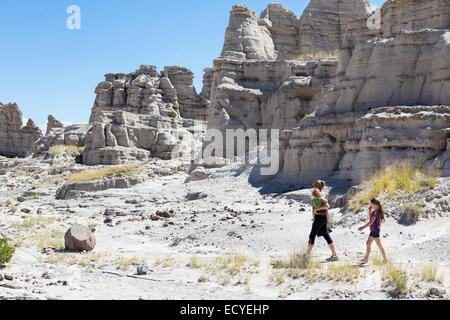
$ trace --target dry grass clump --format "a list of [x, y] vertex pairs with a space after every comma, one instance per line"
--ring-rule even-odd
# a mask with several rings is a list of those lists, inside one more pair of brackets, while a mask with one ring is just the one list
[[135, 257], [116, 255], [106, 252], [100, 252], [90, 251], [92, 252], [74, 253], [68, 253], [62, 252], [56, 253], [43, 257], [40, 261], [45, 263], [54, 264], [61, 264], [69, 266], [77, 266], [85, 268], [85, 272], [91, 273], [96, 269], [102, 270], [108, 267], [112, 267], [117, 270], [127, 271], [132, 266], [143, 264], [146, 264], [145, 259]]
[[[232, 255], [227, 255], [215, 258], [216, 259], [200, 262], [195, 256], [191, 257], [189, 265], [191, 268], [200, 269], [207, 274], [215, 276], [218, 283], [222, 285], [228, 285], [233, 281], [235, 285], [244, 285], [248, 286], [249, 280], [249, 275], [260, 272], [259, 268], [260, 264], [258, 260], [249, 258], [242, 254], [234, 254]], [[202, 281], [206, 281], [208, 279], [203, 275], [201, 276]]]
[[403, 295], [407, 293], [408, 289], [408, 275], [404, 272], [400, 270], [395, 270], [391, 272], [389, 276], [390, 283], [394, 288], [393, 293], [396, 295]]
[[52, 230], [47, 230], [41, 233], [37, 233], [32, 236], [31, 239], [33, 245], [37, 248], [41, 250], [45, 248], [50, 247], [57, 249], [63, 249], [64, 247], [64, 238], [65, 232], [62, 231], [57, 229], [50, 229]]
[[280, 271], [275, 271], [269, 275], [269, 283], [273, 284], [278, 285], [285, 283], [284, 273]]
[[300, 254], [296, 252], [292, 252], [287, 260], [276, 260], [272, 261], [272, 265], [273, 265], [275, 269], [307, 269], [310, 265], [311, 261], [310, 256], [309, 256], [305, 254]]
[[327, 267], [326, 273], [324, 273], [326, 279], [338, 282], [348, 282], [355, 283], [358, 279], [360, 276], [360, 268], [358, 267], [347, 264], [337, 266], [334, 264], [332, 264]]
[[[16, 234], [14, 241], [15, 246], [20, 247], [18, 246], [35, 247], [41, 250], [47, 247], [52, 247], [58, 249], [64, 248], [64, 231], [57, 229], [49, 229], [48, 227], [56, 221], [53, 217], [38, 216], [36, 217], [29, 217], [20, 222], [14, 223], [10, 227], [16, 228], [23, 232], [26, 232], [25, 235], [20, 233]], [[40, 231], [42, 229], [45, 231]]]
[[157, 258], [155, 262], [155, 266], [162, 266], [163, 268], [167, 268], [172, 267], [176, 265], [176, 261], [172, 258], [168, 256], [169, 257], [167, 257], [163, 259]]
[[84, 252], [79, 254], [75, 253], [63, 253], [63, 252], [51, 254], [40, 259], [41, 262], [52, 264], [61, 264], [69, 266], [73, 266], [86, 267], [88, 266], [92, 267], [96, 265], [100, 269], [104, 267], [113, 261], [111, 254], [107, 253], [99, 252]]
[[406, 225], [411, 225], [417, 223], [419, 220], [420, 216], [423, 212], [422, 204], [417, 202], [406, 202], [408, 203], [403, 204], [401, 213], [399, 221], [399, 223]]
[[212, 265], [211, 265], [213, 270], [223, 270], [234, 276], [239, 274], [243, 272], [246, 273], [253, 273], [257, 272], [260, 262], [256, 260], [253, 260], [245, 256], [240, 254], [235, 254], [237, 255], [225, 256], [216, 258]]
[[281, 279], [280, 273], [285, 274], [290, 278], [295, 280], [301, 278], [309, 282], [325, 281], [350, 282], [355, 283], [361, 275], [359, 268], [348, 264], [330, 264], [325, 267], [320, 262], [311, 260], [310, 256], [303, 254], [299, 254], [294, 251], [287, 259], [275, 260], [270, 263], [274, 269], [279, 270], [270, 276], [269, 280], [278, 284], [283, 283], [276, 279]]
[[405, 161], [403, 162], [395, 162], [362, 181], [365, 186], [364, 190], [355, 194], [349, 202], [349, 209], [357, 212], [361, 210], [363, 205], [369, 203], [372, 198], [378, 198], [382, 193], [387, 198], [392, 198], [398, 190], [406, 193], [413, 194], [419, 191], [435, 188], [439, 174], [438, 172], [425, 172], [415, 168], [410, 162]]
[[21, 222], [12, 224], [12, 227], [27, 231], [31, 230], [35, 228], [40, 228], [45, 227], [54, 223], [55, 222], [55, 218], [51, 217], [39, 216], [35, 217], [31, 217], [26, 219]]
[[399, 296], [404, 295], [409, 292], [408, 284], [409, 278], [407, 272], [400, 269], [390, 261], [379, 266], [382, 268], [382, 279], [384, 283], [384, 287], [389, 287], [389, 286], [393, 287], [391, 294], [394, 296]]
[[59, 185], [63, 183], [64, 183], [64, 177], [63, 179], [62, 175], [57, 175], [53, 177], [55, 178], [49, 179], [48, 179], [39, 184], [35, 185], [35, 188], [40, 189], [44, 189]]
[[317, 59], [321, 59], [334, 57], [338, 57], [339, 53], [339, 50], [336, 50], [332, 51], [317, 51], [313, 53], [300, 55], [292, 60], [296, 61], [301, 61]]
[[110, 167], [93, 170], [88, 170], [77, 173], [72, 174], [66, 181], [66, 183], [77, 182], [88, 181], [92, 180], [101, 179], [105, 177], [124, 175], [132, 175], [137, 173], [140, 169], [136, 166], [119, 166], [115, 167]]
[[81, 155], [83, 152], [85, 148], [85, 146], [83, 147], [72, 146], [64, 145], [55, 145], [50, 148], [48, 152], [53, 155], [58, 155], [67, 153], [70, 154], [77, 155]]
[[438, 266], [439, 265], [431, 263], [433, 264], [425, 264], [420, 266], [416, 268], [415, 275], [418, 278], [423, 281], [430, 282], [436, 282], [443, 283], [443, 277], [439, 275], [438, 274]]
[[145, 260], [140, 258], [134, 257], [130, 257], [120, 256], [115, 258], [114, 263], [116, 269], [121, 270], [127, 270], [132, 266], [142, 265], [146, 265], [147, 264]]

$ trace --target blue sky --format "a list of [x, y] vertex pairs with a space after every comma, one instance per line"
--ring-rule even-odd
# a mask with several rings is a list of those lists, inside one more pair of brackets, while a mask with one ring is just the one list
[[[94, 89], [106, 73], [132, 72], [142, 64], [156, 65], [160, 70], [166, 65], [182, 65], [195, 72], [195, 86], [199, 92], [202, 86], [203, 69], [212, 66], [212, 61], [220, 55], [231, 8], [234, 4], [243, 3], [259, 14], [272, 0], [194, 0], [190, 1], [172, 0], [159, 1], [151, 0], [38, 0], [0, 0], [0, 103], [18, 102], [25, 118], [32, 118], [41, 128], [45, 128], [48, 114], [53, 114], [58, 120], [76, 123], [87, 123], [94, 100]], [[66, 10], [69, 5], [78, 5], [81, 9], [81, 30], [69, 30], [66, 26], [67, 15]], [[280, 2], [300, 16], [309, 1], [305, 0], [281, 0]], [[380, 7], [384, 0], [371, 0], [372, 4]]]

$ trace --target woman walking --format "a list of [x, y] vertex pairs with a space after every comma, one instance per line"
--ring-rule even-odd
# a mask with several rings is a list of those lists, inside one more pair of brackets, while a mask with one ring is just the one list
[[330, 236], [328, 228], [329, 220], [329, 216], [328, 211], [329, 207], [327, 201], [323, 195], [323, 190], [325, 187], [325, 181], [317, 180], [313, 185], [313, 199], [311, 203], [313, 207], [313, 223], [311, 232], [309, 238], [308, 246], [306, 254], [309, 256], [315, 244], [315, 240], [318, 235], [322, 235], [327, 242], [332, 253], [331, 257], [327, 259], [327, 262], [331, 262], [338, 261], [339, 259], [336, 253], [335, 248], [333, 241]]

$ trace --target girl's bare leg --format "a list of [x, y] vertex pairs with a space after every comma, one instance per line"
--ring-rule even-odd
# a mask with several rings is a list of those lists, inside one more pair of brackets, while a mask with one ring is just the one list
[[334, 244], [335, 243], [331, 243], [329, 246], [329, 247], [332, 252], [332, 256], [335, 257], [337, 256]]
[[368, 241], [367, 242], [366, 254], [365, 258], [360, 262], [367, 263], [369, 262], [369, 259], [371, 251], [371, 247], [374, 239], [373, 237], [369, 237]]
[[309, 256], [310, 255], [312, 250], [314, 246], [315, 245], [308, 244], [306, 255]]
[[375, 241], [383, 257], [385, 263], [386, 261], [387, 263], [387, 259], [385, 251], [382, 245], [381, 240], [382, 239], [379, 238], [375, 239]]

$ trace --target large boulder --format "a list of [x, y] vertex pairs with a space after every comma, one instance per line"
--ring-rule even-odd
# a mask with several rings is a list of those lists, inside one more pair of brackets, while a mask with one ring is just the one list
[[75, 224], [65, 233], [65, 249], [71, 251], [91, 251], [95, 248], [96, 244], [96, 239], [94, 234], [92, 230], [79, 224]]

